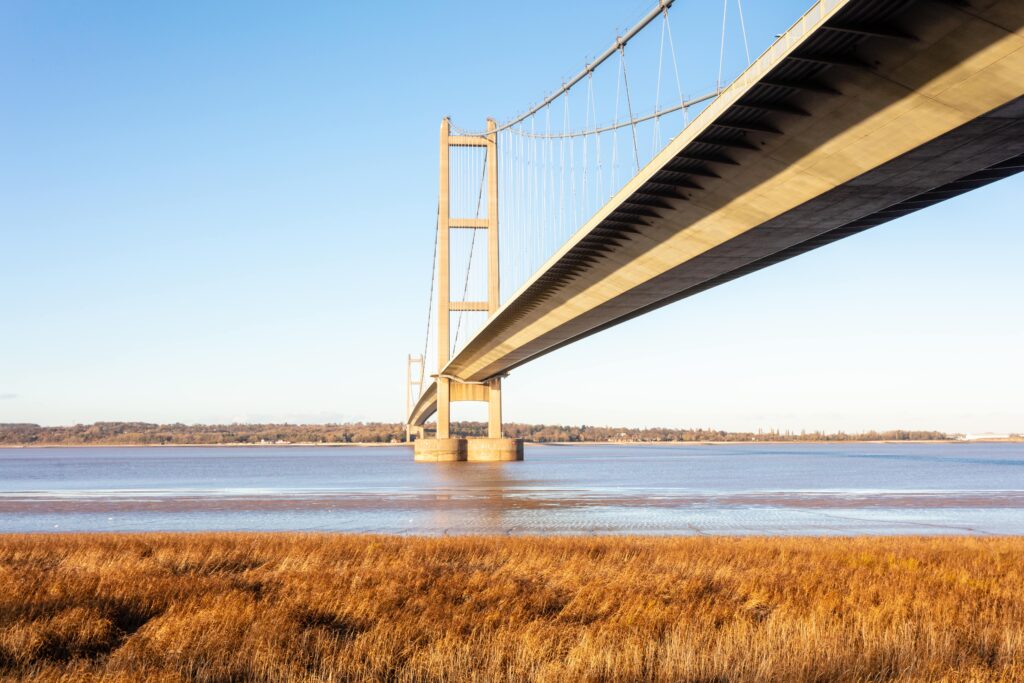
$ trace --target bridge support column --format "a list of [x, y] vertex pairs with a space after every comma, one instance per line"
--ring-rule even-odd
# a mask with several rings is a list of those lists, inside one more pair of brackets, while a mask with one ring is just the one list
[[498, 439], [502, 438], [501, 379], [497, 378], [491, 380], [488, 384], [488, 405], [489, 409], [488, 430], [488, 437], [491, 439]]
[[447, 439], [451, 436], [450, 431], [451, 384], [449, 379], [445, 378], [437, 378], [437, 408], [436, 419], [437, 423], [436, 436], [439, 439]]
[[[437, 369], [439, 375], [449, 360], [450, 352], [450, 312], [451, 306], [450, 273], [450, 121], [446, 118], [442, 122], [440, 133], [440, 158], [437, 251], [438, 249], [438, 289], [437, 350], [438, 354]], [[436, 435], [438, 440], [450, 438], [450, 410], [451, 396], [449, 379], [437, 376], [437, 426]]]

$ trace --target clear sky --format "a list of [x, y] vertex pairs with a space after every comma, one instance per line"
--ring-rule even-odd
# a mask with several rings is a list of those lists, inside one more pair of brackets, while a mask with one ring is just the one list
[[[511, 3], [447, 2], [163, 3], [6, 0], [0, 14], [0, 421], [56, 424], [118, 419], [166, 422], [401, 420], [406, 353], [421, 350], [437, 187], [437, 128], [442, 115], [476, 128], [488, 114], [505, 120], [558, 85], [654, 3], [647, 0], [580, 2], [527, 0]], [[1012, 178], [728, 284], [602, 333], [515, 371], [506, 383], [505, 416], [509, 421], [782, 429], [934, 428], [955, 431], [1024, 431], [1024, 267], [1024, 231], [1019, 214], [1024, 177]], [[748, 0], [744, 7], [752, 53], [762, 49], [810, 4], [809, 0]], [[701, 26], [721, 3], [678, 0], [674, 21]], [[719, 32], [713, 22], [680, 48], [717, 62]], [[455, 417], [482, 417], [478, 406], [460, 406]]]

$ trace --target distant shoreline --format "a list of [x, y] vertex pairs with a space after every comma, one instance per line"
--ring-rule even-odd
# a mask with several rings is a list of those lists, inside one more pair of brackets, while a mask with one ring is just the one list
[[777, 443], [781, 445], [796, 445], [801, 443], [822, 444], [853, 443], [1020, 443], [1023, 439], [1009, 438], [981, 439], [945, 438], [895, 439], [876, 439], [853, 438], [849, 439], [787, 439], [777, 440], [757, 439], [741, 441], [593, 441], [564, 441], [526, 442], [536, 445], [763, 445], [767, 443]]
[[0, 444], [0, 449], [65, 448], [192, 448], [196, 447], [209, 448], [267, 448], [276, 447], [280, 448], [297, 447], [382, 447], [412, 446], [406, 443], [356, 442], [333, 443], [303, 442], [294, 443], [199, 443], [191, 444], [171, 443], [165, 444], [143, 443], [120, 443], [116, 444], [94, 443], [83, 444], [55, 443], [27, 444]]
[[[281, 423], [186, 424], [180, 423], [163, 424], [120, 421], [45, 427], [34, 423], [0, 423], [0, 447], [146, 447], [169, 446], [177, 447], [308, 446], [380, 447], [404, 444], [408, 433], [405, 423], [363, 422], [299, 424]], [[817, 430], [797, 432], [768, 429], [737, 431], [703, 428], [639, 427], [541, 424], [507, 422], [503, 424], [505, 436], [536, 444], [569, 445], [617, 444], [636, 445], [807, 443], [870, 443], [949, 442], [1012, 439], [1024, 440], [1019, 432], [993, 432], [965, 433], [918, 429], [900, 429], [828, 432]], [[485, 423], [468, 421], [452, 424], [452, 432], [472, 438], [482, 437], [489, 432]]]
[[[525, 441], [529, 446], [620, 446], [704, 446], [781, 445], [902, 444], [937, 444], [1024, 443], [1024, 439], [1011, 438], [1007, 439], [934, 439], [904, 440], [793, 440], [673, 441], [589, 441], [543, 442]], [[108, 444], [102, 443], [72, 444], [66, 443], [0, 444], [0, 449], [84, 448], [295, 448], [304, 447], [346, 448], [357, 447], [364, 448], [411, 447], [412, 443], [350, 442], [342, 443], [297, 442], [293, 443], [211, 443], [179, 444], [128, 443]]]

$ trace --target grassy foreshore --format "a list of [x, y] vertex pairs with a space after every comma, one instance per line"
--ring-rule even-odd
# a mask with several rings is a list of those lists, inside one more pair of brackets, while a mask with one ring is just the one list
[[0, 536], [0, 680], [316, 681], [321, 680], [476, 681], [849, 681], [1022, 680], [1024, 668], [1024, 539], [940, 538], [418, 538], [330, 535], [141, 535]]

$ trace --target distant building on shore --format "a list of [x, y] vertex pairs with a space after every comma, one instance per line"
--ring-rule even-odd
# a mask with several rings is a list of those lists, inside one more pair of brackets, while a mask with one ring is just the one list
[[966, 434], [961, 437], [962, 440], [969, 441], [1007, 440], [1011, 438], [1011, 434], [999, 434], [988, 432], [972, 434]]

